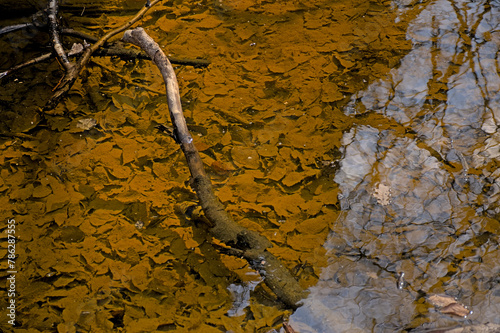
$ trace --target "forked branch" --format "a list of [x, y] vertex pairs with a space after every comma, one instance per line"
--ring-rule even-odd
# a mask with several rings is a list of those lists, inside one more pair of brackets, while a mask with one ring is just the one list
[[155, 0], [151, 2], [150, 6], [144, 6], [133, 18], [123, 25], [109, 32], [95, 43], [85, 49], [80, 59], [74, 65], [67, 69], [61, 81], [50, 100], [46, 104], [42, 110], [47, 111], [54, 109], [62, 98], [67, 94], [84, 67], [86, 66], [89, 61], [92, 54], [107, 42], [110, 38], [119, 33], [124, 31], [140, 20], [149, 9], [162, 0]]

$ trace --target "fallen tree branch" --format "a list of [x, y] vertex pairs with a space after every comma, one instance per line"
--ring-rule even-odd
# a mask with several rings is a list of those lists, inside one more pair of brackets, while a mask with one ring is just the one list
[[256, 232], [247, 229], [237, 224], [225, 210], [222, 204], [215, 195], [209, 178], [204, 171], [203, 163], [197, 150], [194, 145], [186, 124], [181, 105], [179, 89], [175, 73], [168, 59], [155, 41], [141, 28], [125, 31], [122, 40], [134, 44], [140, 47], [148, 54], [159, 69], [165, 81], [169, 111], [174, 128], [174, 136], [186, 157], [192, 178], [191, 183], [198, 196], [200, 203], [207, 218], [213, 225], [209, 230], [212, 236], [230, 246], [241, 250], [242, 255], [263, 277], [266, 284], [284, 303], [293, 308], [298, 307], [298, 302], [307, 297], [306, 293], [284, 265], [272, 254], [266, 250], [272, 246], [270, 241]]
[[[145, 53], [135, 49], [128, 49], [112, 43], [112, 45], [102, 47], [93, 54], [96, 56], [100, 56], [119, 57], [126, 60], [145, 59], [150, 60], [150, 57]], [[10, 75], [19, 70], [53, 58], [55, 54], [51, 52], [47, 53], [23, 63], [10, 68], [0, 73], [0, 79]], [[192, 66], [196, 68], [205, 67], [211, 64], [209, 60], [201, 59], [180, 58], [176, 57], [169, 57], [169, 61], [173, 64], [187, 66]], [[81, 54], [85, 51], [82, 49], [80, 52], [74, 52], [68, 51], [67, 53], [70, 58]]]
[[47, 53], [43, 55], [30, 60], [24, 63], [15, 66], [11, 68], [0, 73], [0, 79], [9, 75], [21, 69], [47, 60], [53, 57], [53, 53]]
[[[118, 41], [102, 47], [94, 53], [97, 55], [102, 56], [117, 56], [128, 60], [141, 59], [151, 59], [145, 52], [136, 49], [124, 48], [119, 41]], [[172, 57], [168, 57], [169, 61], [173, 64], [183, 65], [197, 67], [207, 67], [210, 63], [210, 61], [203, 59], [195, 59]], [[80, 38], [87, 42], [92, 42], [94, 43], [98, 41], [97, 37], [69, 28], [62, 29], [62, 34]]]
[[133, 18], [123, 25], [109, 32], [95, 43], [85, 49], [82, 56], [77, 63], [68, 70], [65, 73], [51, 99], [47, 102], [43, 108], [43, 111], [47, 112], [55, 108], [59, 102], [69, 91], [82, 70], [89, 61], [92, 54], [107, 42], [110, 38], [119, 33], [124, 31], [140, 20], [149, 9], [162, 0], [155, 0], [151, 2], [150, 6], [144, 6]]

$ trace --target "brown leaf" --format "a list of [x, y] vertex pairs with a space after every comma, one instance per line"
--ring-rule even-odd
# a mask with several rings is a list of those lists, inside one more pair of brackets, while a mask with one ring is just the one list
[[294, 333], [296, 332], [289, 323], [283, 322], [283, 328], [284, 328], [286, 333]]
[[239, 167], [243, 167], [251, 169], [258, 169], [260, 166], [260, 161], [259, 156], [256, 150], [252, 148], [246, 147], [236, 147], [231, 150], [231, 157], [233, 158], [233, 162]]
[[41, 185], [39, 186], [38, 186], [33, 189], [33, 194], [31, 195], [35, 198], [41, 198], [46, 197], [52, 193], [52, 191], [49, 187]]
[[48, 196], [46, 202], [47, 212], [49, 212], [54, 211], [63, 207], [70, 202], [69, 198], [68, 197], [68, 193], [64, 191], [60, 191], [55, 193]]
[[202, 152], [212, 147], [206, 143], [201, 141], [197, 141], [196, 143], [195, 141], [195, 146], [199, 152]]
[[440, 312], [445, 314], [449, 314], [461, 317], [467, 317], [471, 312], [468, 308], [461, 304], [457, 303], [453, 303], [440, 309]]
[[344, 95], [340, 92], [338, 87], [335, 83], [331, 82], [325, 82], [322, 87], [322, 101], [325, 102], [333, 102], [341, 100], [344, 98]]
[[428, 298], [428, 299], [431, 304], [438, 307], [444, 307], [456, 302], [456, 301], [453, 297], [445, 295], [433, 295]]
[[296, 235], [292, 235], [288, 236], [287, 240], [287, 244], [293, 249], [299, 251], [310, 251], [315, 248], [324, 240], [324, 236], [318, 235], [304, 235], [298, 234]]
[[302, 173], [296, 172], [289, 172], [282, 181], [282, 183], [286, 186], [290, 187], [299, 183], [304, 179], [304, 175]]
[[469, 309], [463, 305], [457, 302], [453, 297], [446, 295], [431, 295], [428, 299], [431, 304], [439, 308], [439, 311], [444, 314], [448, 314], [457, 316], [461, 317], [465, 317], [471, 313]]
[[321, 232], [326, 228], [328, 227], [328, 220], [326, 219], [322, 216], [315, 218], [307, 219], [301, 222], [297, 225], [296, 230], [301, 234], [317, 234]]
[[219, 174], [226, 174], [230, 172], [230, 171], [234, 171], [236, 169], [234, 167], [226, 163], [220, 161], [216, 161], [216, 160], [212, 162], [211, 165], [212, 170]]

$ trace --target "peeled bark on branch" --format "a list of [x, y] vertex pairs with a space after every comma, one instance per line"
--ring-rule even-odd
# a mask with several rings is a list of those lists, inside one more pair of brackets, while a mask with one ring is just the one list
[[307, 297], [306, 293], [284, 265], [272, 254], [266, 250], [272, 246], [270, 241], [258, 233], [247, 229], [237, 224], [225, 210], [223, 205], [215, 195], [209, 178], [204, 171], [203, 163], [197, 150], [194, 145], [186, 124], [181, 105], [179, 89], [175, 73], [168, 59], [155, 41], [141, 28], [125, 31], [123, 41], [137, 45], [148, 54], [159, 69], [165, 81], [169, 111], [174, 128], [174, 135], [186, 157], [192, 178], [192, 185], [197, 194], [206, 217], [214, 225], [209, 229], [212, 236], [230, 246], [241, 250], [242, 255], [263, 277], [266, 284], [284, 303], [293, 308], [298, 307], [298, 302]]

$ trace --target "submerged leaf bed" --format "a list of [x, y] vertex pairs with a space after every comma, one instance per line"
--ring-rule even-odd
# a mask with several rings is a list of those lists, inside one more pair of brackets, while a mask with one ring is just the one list
[[[197, 199], [189, 184], [189, 171], [177, 144], [156, 129], [156, 125], [170, 123], [161, 77], [151, 62], [95, 57], [54, 114], [41, 123], [36, 108], [44, 104], [60, 75], [57, 64], [40, 64], [2, 82], [0, 162], [1, 220], [17, 219], [18, 310], [16, 319], [22, 329], [43, 332], [107, 331], [146, 332], [171, 330], [213, 332], [266, 332], [279, 328], [291, 314], [259, 283], [241, 316], [227, 316], [234, 305], [230, 284], [248, 285], [259, 279], [244, 260], [225, 254], [224, 247], [207, 236], [202, 223], [184, 216], [185, 206], [195, 206]], [[351, 194], [363, 204], [390, 209], [398, 195], [403, 196], [400, 182], [384, 178], [383, 162], [378, 173], [365, 179], [364, 187], [351, 188], [334, 176], [341, 171], [350, 176], [360, 160], [338, 162], [346, 153], [349, 137], [367, 145], [359, 149], [369, 155], [372, 141], [357, 137], [380, 131], [393, 133], [377, 143], [381, 151], [398, 143], [409, 157], [416, 149], [405, 121], [389, 113], [371, 113], [358, 104], [352, 116], [343, 112], [352, 105], [357, 93], [384, 77], [413, 46], [406, 38], [408, 22], [423, 8], [417, 7], [397, 19], [390, 2], [363, 1], [326, 3], [322, 1], [297, 2], [229, 1], [210, 2], [188, 1], [160, 4], [141, 23], [170, 56], [210, 59], [209, 68], [176, 67], [187, 122], [220, 199], [239, 224], [264, 234], [275, 246], [270, 250], [294, 272], [304, 288], [316, 285], [322, 273], [332, 280], [323, 279], [318, 286], [343, 291], [355, 298], [357, 294], [350, 286], [368, 282], [382, 290], [394, 281], [392, 271], [378, 267], [400, 259], [392, 254], [405, 244], [391, 242], [405, 233], [410, 242], [421, 243], [433, 230], [409, 226], [385, 233], [376, 216], [392, 221], [384, 214], [361, 209], [339, 216], [345, 201], [337, 198]], [[61, 13], [73, 27], [97, 35], [123, 23], [127, 16], [116, 11], [117, 6], [129, 9], [130, 1], [112, 3], [113, 11], [98, 15], [80, 15], [81, 8], [74, 4]], [[406, 294], [394, 294], [395, 303], [412, 304], [421, 312], [402, 309], [402, 316], [415, 327], [426, 321], [418, 313], [428, 314], [428, 306]], [[12, 54], [24, 50], [12, 40], [0, 42], [5, 56], [1, 66], [12, 66]], [[489, 219], [484, 232], [473, 241], [484, 246], [500, 227], [495, 219]], [[484, 164], [491, 162], [497, 145], [493, 136]], [[389, 157], [387, 169], [412, 168]], [[417, 198], [407, 195], [405, 203], [414, 208], [419, 205]], [[348, 222], [358, 223], [363, 231], [353, 235]], [[407, 274], [406, 280], [416, 285], [417, 273]], [[434, 289], [443, 293], [442, 281], [436, 278]], [[370, 293], [359, 301], [370, 307]], [[386, 245], [387, 255], [374, 256]], [[350, 280], [357, 270], [362, 281]], [[482, 260], [496, 261], [487, 253]], [[9, 330], [5, 319], [0, 328]], [[376, 222], [364, 219], [369, 213]], [[38, 50], [26, 50], [26, 57]], [[458, 255], [468, 257], [468, 249]], [[378, 103], [366, 104], [376, 109]], [[366, 251], [360, 258], [359, 249]], [[6, 297], [0, 303], [4, 309]]]

